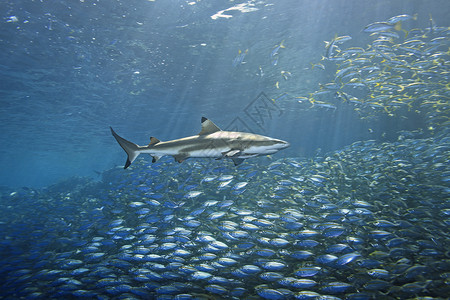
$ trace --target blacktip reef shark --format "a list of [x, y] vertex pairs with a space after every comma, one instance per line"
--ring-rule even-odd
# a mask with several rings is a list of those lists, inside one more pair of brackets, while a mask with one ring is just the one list
[[199, 158], [217, 158], [215, 159], [229, 158], [237, 165], [241, 164], [245, 159], [253, 157], [272, 154], [289, 147], [289, 143], [285, 141], [251, 133], [241, 132], [223, 131], [211, 121], [202, 116], [201, 122], [202, 128], [198, 135], [167, 141], [163, 142], [154, 137], [150, 137], [150, 143], [146, 146], [140, 146], [129, 141], [121, 137], [110, 127], [113, 136], [128, 155], [124, 168], [128, 168], [141, 152], [149, 154], [153, 157], [152, 162], [157, 162], [163, 155], [172, 155], [176, 161], [180, 163], [190, 157]]

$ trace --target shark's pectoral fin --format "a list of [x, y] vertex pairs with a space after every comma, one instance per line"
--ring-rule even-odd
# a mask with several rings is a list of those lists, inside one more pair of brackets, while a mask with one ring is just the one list
[[233, 149], [226, 152], [224, 152], [221, 154], [225, 157], [233, 157], [238, 156], [241, 152], [242, 151], [237, 149]]
[[241, 155], [242, 151], [238, 149], [232, 149], [230, 150], [222, 153], [223, 157], [227, 157], [231, 158], [234, 163], [235, 167], [236, 166], [242, 163], [245, 160], [242, 158], [237, 157], [240, 155]]
[[234, 163], [235, 167], [236, 166], [242, 163], [244, 160], [243, 158], [231, 158]]
[[189, 156], [185, 154], [178, 154], [173, 156], [176, 162], [177, 161], [179, 163], [180, 163], [187, 159]]

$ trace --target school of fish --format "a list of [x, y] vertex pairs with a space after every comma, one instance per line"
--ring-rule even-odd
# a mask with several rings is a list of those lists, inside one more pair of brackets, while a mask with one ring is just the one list
[[[316, 108], [337, 109], [341, 105], [352, 105], [364, 118], [384, 113], [395, 115], [402, 111], [416, 110], [426, 115], [427, 125], [436, 128], [426, 137], [405, 131], [395, 142], [359, 141], [336, 151], [312, 158], [285, 158], [276, 160], [262, 156], [235, 166], [229, 161], [190, 159], [179, 165], [165, 157], [152, 164], [148, 159], [137, 159], [126, 171], [119, 167], [103, 172], [98, 181], [86, 178], [73, 178], [42, 189], [0, 187], [0, 298], [5, 299], [421, 299], [446, 299], [450, 293], [450, 194], [450, 140], [448, 128], [449, 92], [448, 28], [437, 27], [431, 18], [429, 28], [403, 31], [400, 24], [412, 20], [413, 16], [401, 15], [368, 25], [362, 30], [375, 38], [368, 47], [340, 49], [352, 37], [338, 36], [326, 44], [325, 62], [314, 65], [319, 68], [331, 63], [338, 63], [335, 79], [301, 101]], [[273, 66], [278, 63], [278, 52], [285, 47], [282, 41], [270, 54]], [[247, 50], [238, 54], [232, 66], [243, 64]], [[281, 76], [291, 77], [286, 70]]]
[[342, 50], [341, 45], [351, 40], [351, 36], [337, 36], [330, 41], [326, 43], [325, 53], [320, 63], [312, 64], [312, 69], [336, 70], [334, 77], [331, 82], [320, 84], [319, 89], [306, 96], [297, 97], [302, 104], [317, 108], [331, 109], [335, 110], [344, 106], [350, 106], [359, 113], [361, 118], [374, 118], [384, 114], [393, 117], [405, 116], [412, 113], [422, 116], [430, 130], [442, 125], [448, 126], [449, 122], [450, 108], [448, 104], [450, 97], [450, 62], [449, 58], [450, 32], [449, 27], [438, 27], [430, 15], [429, 26], [423, 29], [417, 28], [407, 31], [401, 28], [401, 24], [416, 17], [407, 15], [400, 15], [383, 22], [376, 22], [368, 25], [362, 30], [373, 39], [369, 45], [361, 47], [350, 47]]
[[75, 178], [41, 190], [25, 189], [1, 191], [1, 290], [3, 299], [311, 299], [404, 299], [418, 297], [422, 299], [439, 299], [449, 294], [450, 262], [450, 205], [448, 201], [450, 174], [448, 163], [450, 143], [447, 133], [432, 138], [411, 140], [405, 137], [394, 143], [357, 142], [343, 149], [314, 159], [292, 158], [273, 161], [263, 158], [236, 166], [221, 161], [189, 160], [182, 164], [174, 164], [171, 159], [163, 159], [153, 164], [140, 158], [127, 170], [118, 167], [104, 172], [99, 182], [83, 178]]

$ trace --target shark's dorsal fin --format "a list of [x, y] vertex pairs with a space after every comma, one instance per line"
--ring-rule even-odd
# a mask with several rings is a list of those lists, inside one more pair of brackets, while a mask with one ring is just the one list
[[150, 141], [149, 146], [155, 145], [156, 144], [160, 142], [160, 140], [154, 137], [150, 137]]
[[202, 117], [201, 122], [202, 128], [199, 134], [197, 135], [205, 135], [213, 133], [219, 131], [221, 131], [221, 129], [208, 119], [204, 117]]

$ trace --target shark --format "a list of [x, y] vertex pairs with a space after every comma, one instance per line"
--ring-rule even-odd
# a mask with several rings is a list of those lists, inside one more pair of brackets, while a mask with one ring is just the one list
[[123, 169], [127, 169], [139, 155], [143, 153], [151, 155], [153, 164], [163, 156], [169, 155], [174, 157], [175, 161], [180, 163], [189, 158], [213, 158], [217, 159], [228, 158], [232, 160], [234, 165], [238, 165], [248, 158], [273, 154], [290, 146], [288, 142], [278, 139], [252, 133], [227, 131], [222, 130], [209, 119], [202, 117], [201, 122], [201, 131], [196, 135], [168, 141], [161, 141], [154, 137], [150, 137], [150, 143], [145, 146], [140, 146], [125, 139], [120, 136], [110, 127], [111, 133], [119, 144], [127, 154], [127, 159]]

